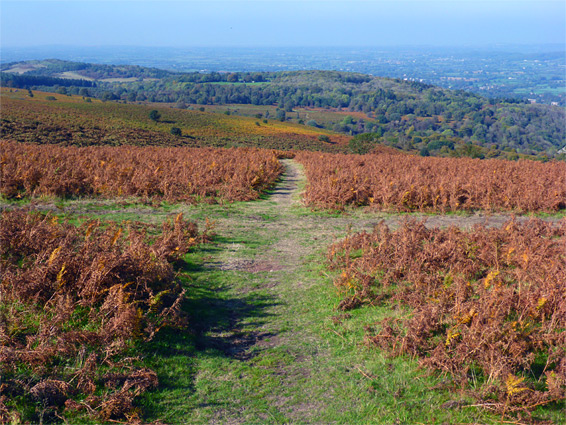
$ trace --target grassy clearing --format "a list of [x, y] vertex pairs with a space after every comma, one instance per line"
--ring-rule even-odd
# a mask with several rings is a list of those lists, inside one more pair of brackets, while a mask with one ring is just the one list
[[[365, 113], [332, 109], [295, 107], [292, 111], [286, 113], [286, 119], [291, 122], [297, 122], [300, 120], [306, 122], [313, 119], [319, 125], [330, 126], [343, 120], [348, 116], [367, 121], [371, 121]], [[206, 105], [206, 110], [219, 113], [223, 113], [228, 110], [232, 113], [245, 116], [254, 117], [261, 113], [260, 119], [267, 118], [274, 119], [277, 114], [278, 107], [274, 105], [260, 105], [238, 104], [226, 104], [222, 105]], [[193, 104], [192, 107], [197, 109], [203, 105]], [[231, 84], [229, 83], [216, 83], [219, 84]], [[265, 83], [255, 83], [258, 84], [267, 84]], [[267, 112], [270, 114], [266, 117]]]

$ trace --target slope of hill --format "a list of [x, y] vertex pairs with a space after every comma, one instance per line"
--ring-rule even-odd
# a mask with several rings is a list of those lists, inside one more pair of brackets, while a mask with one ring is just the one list
[[[18, 83], [12, 74], [2, 73], [5, 87], [16, 84], [23, 87], [26, 78], [42, 76], [53, 78], [95, 78], [96, 87], [78, 87], [37, 86], [51, 91], [92, 96], [105, 100], [150, 103], [170, 103], [182, 109], [192, 105], [247, 105], [261, 107], [276, 107], [274, 114], [277, 119], [305, 123], [305, 117], [300, 115], [300, 108], [319, 108], [335, 114], [329, 118], [318, 121], [311, 119], [307, 123], [314, 127], [322, 127], [350, 135], [372, 133], [368, 140], [405, 150], [419, 152], [423, 155], [452, 156], [499, 157], [516, 158], [519, 154], [539, 157], [543, 159], [561, 157], [558, 152], [563, 146], [566, 135], [566, 115], [563, 107], [522, 103], [516, 100], [490, 99], [467, 92], [447, 90], [417, 82], [375, 77], [363, 74], [329, 71], [307, 71], [268, 73], [174, 73], [139, 67], [82, 64], [59, 61], [45, 61], [40, 63], [22, 63], [5, 65], [3, 70], [20, 72]], [[343, 116], [344, 110], [352, 114]]]
[[122, 78], [162, 78], [175, 74], [171, 72], [154, 68], [150, 68], [131, 65], [103, 65], [66, 61], [55, 59], [43, 60], [16, 62], [8, 63], [1, 66], [0, 71], [9, 73], [24, 74], [31, 76], [40, 76], [65, 77], [65, 74], [72, 73], [74, 79], [99, 80]]
[[40, 92], [29, 92], [1, 89], [2, 119], [0, 124], [1, 138], [27, 142], [85, 146], [96, 145], [121, 145], [126, 144], [142, 146], [152, 145], [167, 146], [206, 146], [227, 147], [244, 146], [277, 149], [301, 149], [334, 152], [345, 151], [349, 137], [322, 129], [270, 120], [258, 120], [252, 118], [160, 107], [161, 118], [157, 120], [150, 119], [151, 106], [145, 105], [126, 105], [80, 97]]

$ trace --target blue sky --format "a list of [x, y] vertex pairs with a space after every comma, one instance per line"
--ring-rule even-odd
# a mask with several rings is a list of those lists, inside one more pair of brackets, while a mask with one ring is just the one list
[[312, 0], [200, 1], [116, 1], [110, 0], [86, 1], [54, 1], [0, 0], [1, 22], [0, 39], [2, 47], [56, 45], [91, 46], [116, 46], [120, 45], [189, 47], [195, 46], [349, 46], [433, 45], [446, 46], [473, 45], [562, 43], [566, 42], [566, 1], [546, 0], [404, 1], [337, 1]]

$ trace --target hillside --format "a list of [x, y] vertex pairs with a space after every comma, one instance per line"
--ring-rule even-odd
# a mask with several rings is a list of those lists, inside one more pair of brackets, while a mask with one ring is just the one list
[[260, 147], [274, 149], [301, 149], [334, 152], [345, 151], [349, 137], [331, 131], [273, 120], [260, 120], [252, 118], [170, 108], [161, 106], [157, 108], [161, 117], [155, 121], [150, 118], [150, 113], [154, 108], [147, 105], [126, 105], [87, 98], [34, 91], [30, 92], [6, 89], [1, 89], [2, 119], [0, 123], [1, 138], [24, 142], [83, 146], [110, 145], [217, 147]]
[[[370, 423], [376, 419], [388, 423], [558, 423], [563, 418], [565, 371], [560, 362], [565, 331], [559, 324], [566, 311], [563, 296], [565, 237], [566, 163], [415, 157], [381, 145], [381, 154], [349, 155], [338, 153], [379, 145], [384, 139], [375, 132], [351, 136], [317, 127], [338, 117], [351, 125], [364, 119], [364, 112], [305, 106], [293, 108], [293, 120], [316, 119], [322, 124], [306, 125], [270, 118], [285, 110], [273, 105], [201, 105], [188, 109], [166, 104], [125, 104], [69, 94], [7, 88], [0, 89], [1, 116], [0, 231], [6, 297], [0, 305], [5, 314], [4, 384], [0, 389], [0, 422], [58, 423], [113, 422], [176, 423], [255, 422]], [[333, 83], [369, 85], [364, 77], [322, 76], [328, 92]], [[242, 148], [224, 149], [203, 146], [254, 146], [298, 150], [294, 152]], [[299, 74], [280, 75], [281, 79], [300, 79]], [[543, 221], [522, 215], [544, 215]]]
[[131, 78], [139, 79], [148, 78], [163, 78], [175, 73], [159, 69], [143, 67], [132, 65], [103, 65], [66, 61], [55, 59], [48, 60], [39, 60], [7, 63], [1, 66], [0, 70], [4, 72], [30, 76], [49, 76], [53, 77], [92, 80], [100, 80], [122, 78], [128, 79]]
[[[330, 71], [307, 71], [268, 73], [176, 73], [132, 66], [94, 65], [60, 61], [45, 61], [38, 63], [6, 64], [2, 76], [4, 86], [20, 87], [33, 86], [46, 90], [132, 103], [165, 103], [181, 109], [228, 105], [248, 105], [248, 115], [264, 119], [268, 110], [269, 117], [327, 129], [353, 136], [369, 133], [361, 138], [362, 150], [369, 151], [379, 143], [423, 155], [442, 156], [501, 157], [515, 159], [522, 155], [533, 156], [543, 160], [563, 157], [557, 152], [563, 147], [566, 136], [566, 116], [563, 107], [522, 103], [516, 100], [490, 99], [467, 92], [443, 89], [418, 82], [376, 77], [362, 74]], [[306, 113], [314, 108], [318, 112], [325, 112], [324, 117]], [[38, 85], [37, 78], [46, 77], [45, 85]], [[75, 84], [76, 78], [84, 78], [83, 82]]]

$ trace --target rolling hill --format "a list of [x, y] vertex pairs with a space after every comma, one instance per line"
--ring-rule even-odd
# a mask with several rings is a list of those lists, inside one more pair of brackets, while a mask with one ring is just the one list
[[566, 113], [560, 106], [530, 104], [511, 99], [491, 99], [460, 90], [454, 91], [412, 81], [375, 77], [363, 74], [329, 71], [317, 71], [234, 73], [179, 73], [135, 66], [99, 65], [51, 60], [6, 64], [2, 66], [2, 85], [6, 87], [33, 88], [64, 94], [70, 94], [110, 101], [144, 104], [164, 104], [181, 109], [202, 109], [249, 116], [258, 119], [274, 119], [308, 125], [311, 129], [320, 128], [351, 136], [360, 136], [353, 151], [369, 151], [380, 144], [427, 156], [442, 156], [501, 157], [511, 159], [527, 156], [543, 160], [565, 157], [560, 151], [566, 138]]

